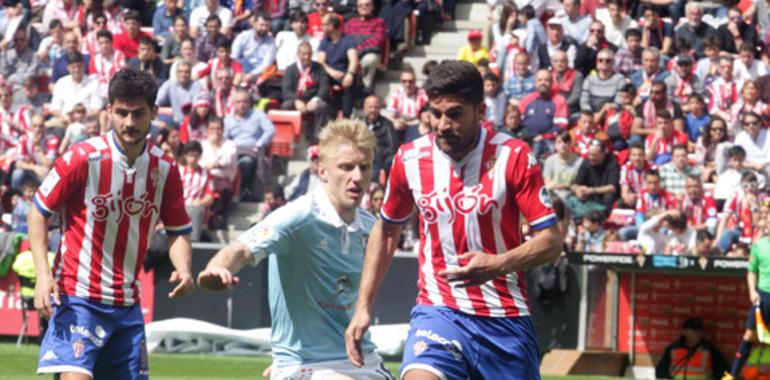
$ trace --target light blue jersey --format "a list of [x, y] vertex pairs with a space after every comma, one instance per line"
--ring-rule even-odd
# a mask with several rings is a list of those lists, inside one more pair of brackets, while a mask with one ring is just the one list
[[[376, 218], [362, 208], [358, 208], [355, 219], [350, 225], [346, 225], [333, 207], [324, 188], [320, 186], [311, 192], [269, 214], [267, 218], [238, 238], [247, 245], [254, 257], [254, 266], [264, 257], [268, 257], [268, 283], [269, 303], [272, 321], [272, 347], [275, 364], [280, 367], [324, 361], [346, 359], [344, 333], [352, 317], [354, 304], [357, 297], [367, 240]], [[375, 347], [368, 337], [363, 341], [363, 352], [372, 352]]]

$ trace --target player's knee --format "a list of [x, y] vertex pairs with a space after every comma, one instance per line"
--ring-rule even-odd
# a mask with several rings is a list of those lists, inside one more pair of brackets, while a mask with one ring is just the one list
[[403, 376], [403, 380], [441, 380], [438, 376], [428, 371], [420, 369], [409, 369]]
[[67, 373], [63, 373], [58, 375], [58, 379], [63, 380], [90, 380], [92, 379], [89, 375], [81, 373], [69, 372]]

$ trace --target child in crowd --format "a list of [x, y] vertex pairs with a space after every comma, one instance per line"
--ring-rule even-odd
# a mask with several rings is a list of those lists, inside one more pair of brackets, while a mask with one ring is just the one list
[[688, 97], [688, 106], [689, 111], [685, 116], [685, 131], [689, 138], [690, 144], [696, 143], [702, 132], [711, 119], [709, 114], [706, 111], [706, 105], [702, 96], [694, 93]]
[[603, 252], [607, 235], [607, 231], [602, 227], [605, 220], [605, 216], [603, 212], [596, 210], [591, 210], [583, 217], [578, 229], [575, 250], [581, 252]]
[[484, 81], [484, 103], [486, 106], [485, 115], [485, 119], [493, 123], [496, 129], [502, 128], [504, 125], [504, 118], [505, 108], [508, 101], [508, 98], [504, 91], [501, 91], [500, 86], [500, 80], [498, 76], [492, 73], [488, 73], [483, 77]]
[[190, 237], [192, 241], [199, 241], [201, 237], [202, 228], [205, 222], [209, 206], [213, 204], [215, 200], [215, 194], [212, 183], [207, 171], [200, 166], [200, 160], [202, 153], [202, 147], [200, 143], [195, 140], [184, 145], [183, 150], [183, 164], [179, 168], [183, 186], [183, 191], [186, 211], [190, 217], [193, 229]]
[[21, 195], [17, 195], [13, 197], [12, 202], [14, 206], [12, 214], [12, 227], [16, 232], [27, 233], [27, 216], [29, 211], [33, 204], [33, 198], [38, 187], [36, 182], [32, 180], [25, 180], [21, 189]]
[[264, 201], [259, 206], [258, 211], [253, 220], [255, 224], [263, 220], [271, 213], [286, 203], [283, 187], [279, 185], [277, 185], [265, 191], [264, 196]]
[[[747, 171], [741, 174], [740, 186], [733, 194], [724, 205], [722, 216], [720, 217], [717, 235], [718, 247], [723, 254], [727, 254], [733, 244], [739, 241], [748, 244], [752, 242], [754, 235], [754, 214], [758, 208], [759, 200], [758, 196], [759, 190], [759, 184], [757, 175], [752, 171]], [[727, 224], [732, 221], [735, 224], [730, 228]]]
[[457, 54], [457, 60], [465, 61], [469, 62], [478, 67], [479, 61], [484, 59], [488, 62], [490, 57], [487, 48], [482, 45], [482, 41], [483, 35], [481, 31], [476, 29], [473, 29], [468, 32], [467, 36], [468, 44], [462, 47]]
[[620, 178], [621, 194], [620, 202], [622, 208], [635, 208], [637, 203], [637, 198], [644, 186], [644, 180], [646, 173], [653, 168], [645, 159], [644, 145], [640, 142], [635, 142], [629, 149], [629, 156], [628, 160], [621, 168]]

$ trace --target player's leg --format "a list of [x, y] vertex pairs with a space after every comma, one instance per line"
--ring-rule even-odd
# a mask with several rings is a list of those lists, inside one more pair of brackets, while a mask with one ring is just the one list
[[95, 379], [127, 380], [148, 379], [148, 358], [143, 318], [139, 304], [125, 308], [121, 308], [114, 313], [116, 324], [114, 331], [98, 358], [94, 371]]
[[364, 365], [361, 367], [356, 367], [348, 359], [315, 363], [299, 367], [293, 373], [306, 374], [310, 374], [309, 380], [395, 380], [395, 378], [385, 365], [381, 357], [377, 353], [371, 352], [364, 357]]
[[756, 328], [756, 319], [755, 314], [757, 306], [756, 305], [752, 305], [749, 311], [746, 322], [746, 327], [741, 342], [739, 343], [731, 369], [730, 374], [733, 378], [737, 378], [741, 374], [743, 367], [748, 359], [752, 349], [753, 343], [757, 341]]
[[70, 297], [62, 296], [60, 305], [54, 305], [54, 311], [47, 330], [41, 344], [37, 372], [39, 374], [60, 374], [60, 379], [73, 380], [91, 379], [97, 358], [111, 327], [108, 323], [101, 319], [97, 304], [78, 297]]
[[465, 322], [459, 319], [465, 318], [459, 313], [444, 308], [417, 305], [412, 312], [409, 334], [406, 343], [400, 372], [402, 379], [412, 380], [465, 379], [469, 377], [469, 363], [475, 362], [472, 357], [465, 357], [471, 354], [471, 345], [458, 326]]
[[539, 350], [534, 328], [529, 316], [508, 318], [496, 318], [474, 317], [474, 323], [464, 325], [478, 347], [479, 355], [471, 370], [471, 378], [490, 379], [505, 373], [506, 378], [536, 380], [540, 379], [539, 370]]

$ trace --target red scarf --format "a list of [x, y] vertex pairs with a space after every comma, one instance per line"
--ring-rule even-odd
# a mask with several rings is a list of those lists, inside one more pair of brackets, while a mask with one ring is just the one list
[[688, 98], [693, 92], [692, 84], [690, 82], [692, 79], [692, 74], [689, 74], [687, 78], [682, 78], [677, 75], [677, 84], [673, 94], [674, 98], [679, 100], [682, 104], [686, 103]]
[[297, 91], [297, 96], [299, 97], [315, 84], [312, 77], [311, 72], [311, 66], [305, 67], [307, 68], [302, 68], [300, 62], [297, 62], [297, 66], [299, 70], [299, 76], [300, 74], [299, 81]]
[[215, 112], [218, 117], [223, 118], [228, 114], [231, 113], [234, 107], [234, 92], [235, 88], [232, 88], [228, 94], [224, 94], [224, 93], [220, 88], [215, 91], [214, 101], [215, 99]]
[[571, 92], [574, 83], [575, 73], [575, 69], [567, 69], [561, 77], [559, 77], [559, 74], [554, 71], [552, 72], [553, 84], [552, 89], [554, 93], [559, 93], [566, 97]]

